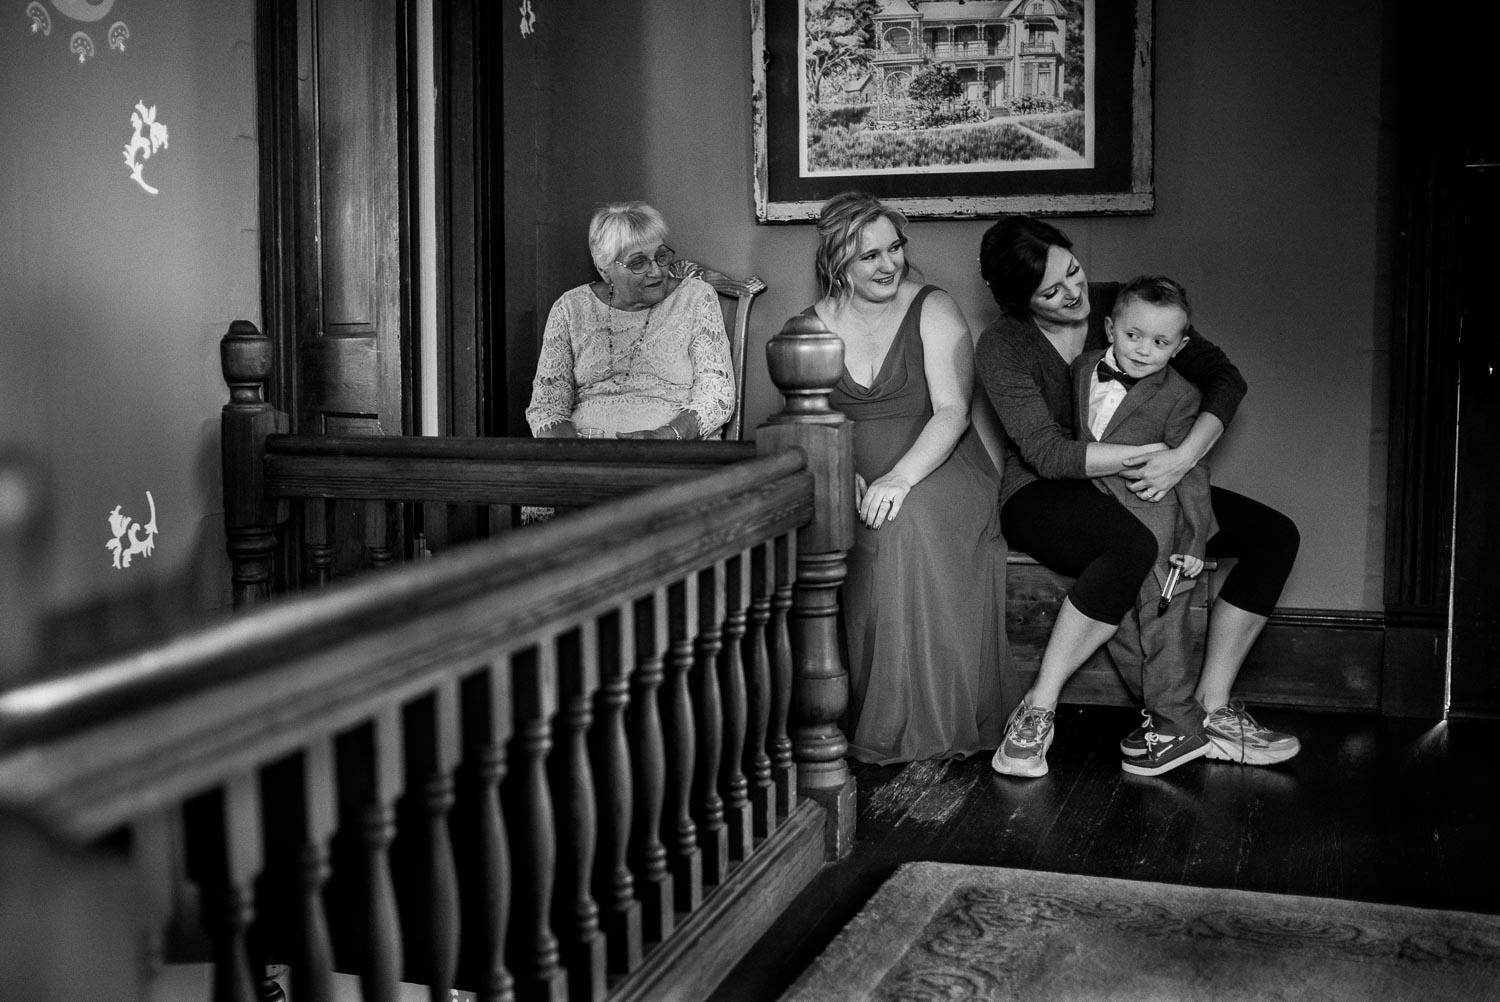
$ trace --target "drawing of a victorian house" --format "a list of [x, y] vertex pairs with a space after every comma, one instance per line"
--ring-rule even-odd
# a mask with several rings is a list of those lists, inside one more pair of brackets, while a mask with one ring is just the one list
[[1063, 57], [1068, 43], [1065, 13], [1057, 0], [885, 0], [875, 19], [878, 45], [874, 66], [876, 91], [888, 100], [901, 101], [913, 79], [927, 61], [951, 65], [964, 87], [964, 99], [994, 108], [1022, 95], [1061, 99], [1063, 83]]

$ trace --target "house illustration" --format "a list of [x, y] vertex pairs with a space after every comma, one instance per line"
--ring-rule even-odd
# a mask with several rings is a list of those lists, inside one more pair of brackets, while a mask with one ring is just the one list
[[1055, 0], [887, 0], [875, 18], [878, 43], [871, 89], [890, 100], [902, 100], [910, 83], [926, 62], [951, 65], [964, 85], [964, 99], [994, 108], [1021, 95], [1061, 99], [1063, 83], [1062, 61], [1069, 41], [1063, 7]]

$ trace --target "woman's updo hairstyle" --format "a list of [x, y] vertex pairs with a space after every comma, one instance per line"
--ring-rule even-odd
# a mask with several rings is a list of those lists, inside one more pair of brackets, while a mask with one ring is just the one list
[[980, 251], [980, 265], [981, 275], [996, 302], [1006, 313], [1019, 317], [1027, 316], [1031, 299], [1044, 277], [1050, 248], [1055, 246], [1071, 250], [1072, 242], [1063, 232], [1047, 223], [1027, 215], [1011, 215], [1000, 218], [983, 235]]
[[607, 204], [598, 209], [591, 218], [588, 233], [589, 249], [595, 266], [601, 273], [627, 249], [637, 247], [655, 247], [666, 242], [668, 231], [663, 218], [657, 210], [643, 201], [635, 200]]
[[[904, 239], [907, 220], [903, 213], [882, 203], [874, 196], [865, 192], [849, 191], [832, 197], [821, 208], [817, 222], [818, 246], [815, 256], [816, 273], [823, 293], [838, 301], [847, 299], [853, 291], [847, 276], [848, 268], [859, 255], [860, 237], [864, 229], [882, 217], [889, 220], [900, 238]], [[912, 269], [908, 258], [902, 278]]]

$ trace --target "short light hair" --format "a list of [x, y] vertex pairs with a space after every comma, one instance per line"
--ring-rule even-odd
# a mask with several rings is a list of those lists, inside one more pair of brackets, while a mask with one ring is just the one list
[[[836, 300], [846, 300], [853, 292], [847, 276], [848, 269], [859, 253], [861, 235], [865, 228], [881, 218], [889, 220], [900, 238], [905, 239], [907, 219], [898, 209], [887, 206], [874, 196], [865, 192], [849, 191], [832, 197], [821, 208], [817, 222], [818, 246], [815, 256], [815, 267], [823, 292]], [[903, 280], [912, 267], [908, 258], [902, 276]]]
[[1174, 306], [1180, 309], [1190, 322], [1192, 310], [1186, 289], [1179, 283], [1168, 277], [1156, 275], [1143, 275], [1130, 279], [1119, 288], [1111, 314], [1112, 318], [1118, 318], [1128, 301], [1133, 299], [1157, 306]]
[[668, 232], [664, 219], [658, 211], [642, 200], [606, 204], [595, 212], [589, 224], [588, 239], [590, 252], [597, 269], [602, 272], [628, 248], [666, 243]]

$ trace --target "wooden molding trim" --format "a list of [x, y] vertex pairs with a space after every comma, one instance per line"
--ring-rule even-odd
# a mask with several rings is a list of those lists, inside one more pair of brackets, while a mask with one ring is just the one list
[[[1390, 673], [1385, 660], [1386, 631], [1382, 612], [1309, 609], [1280, 609], [1274, 612], [1242, 669], [1235, 693], [1255, 705], [1277, 705], [1333, 712], [1382, 712], [1382, 678]], [[1073, 703], [1136, 706], [1106, 653], [1100, 651], [1091, 657], [1065, 687], [1062, 701]], [[1011, 665], [1016, 677], [1006, 691], [1023, 692], [1035, 678], [1041, 646], [1023, 632], [1019, 634], [1011, 618]], [[1206, 617], [1208, 609], [1195, 606], [1194, 614]]]

